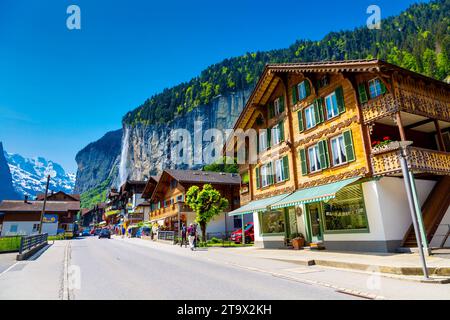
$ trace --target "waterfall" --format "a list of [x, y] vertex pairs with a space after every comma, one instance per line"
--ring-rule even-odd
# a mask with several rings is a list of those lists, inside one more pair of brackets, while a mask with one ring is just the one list
[[128, 169], [127, 165], [128, 159], [129, 143], [129, 139], [130, 131], [129, 129], [126, 125], [124, 129], [124, 133], [122, 141], [122, 145], [120, 161], [119, 170], [119, 184], [118, 189], [124, 183], [125, 183], [128, 178]]

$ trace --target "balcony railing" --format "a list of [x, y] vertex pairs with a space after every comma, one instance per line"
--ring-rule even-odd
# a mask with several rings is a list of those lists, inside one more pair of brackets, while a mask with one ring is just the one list
[[[407, 156], [409, 168], [415, 173], [427, 173], [441, 175], [450, 175], [450, 153], [414, 147], [407, 147]], [[375, 176], [392, 175], [401, 173], [400, 154], [400, 149], [388, 149], [386, 150], [374, 151], [371, 156], [373, 172]]]
[[398, 96], [394, 97], [391, 93], [388, 93], [383, 96], [378, 97], [361, 105], [363, 115], [364, 123], [370, 123], [400, 111], [410, 113], [444, 121], [450, 121], [450, 109], [449, 104], [436, 98], [415, 92], [410, 92], [406, 90], [400, 90]]

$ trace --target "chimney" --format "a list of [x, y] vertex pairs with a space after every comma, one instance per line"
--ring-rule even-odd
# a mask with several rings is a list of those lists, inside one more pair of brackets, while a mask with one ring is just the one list
[[28, 203], [28, 195], [25, 195], [24, 198], [24, 203]]

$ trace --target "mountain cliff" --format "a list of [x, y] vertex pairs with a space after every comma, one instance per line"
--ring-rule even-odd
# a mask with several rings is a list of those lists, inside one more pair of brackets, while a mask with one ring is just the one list
[[19, 194], [14, 190], [11, 173], [6, 159], [4, 155], [3, 144], [0, 142], [0, 201], [7, 199], [12, 200], [19, 199]]
[[88, 148], [81, 151], [77, 156], [78, 170], [76, 191], [83, 191], [93, 188], [109, 178], [110, 184], [118, 184], [126, 178], [143, 179], [167, 167], [173, 166], [169, 150], [170, 146], [169, 133], [171, 129], [184, 128], [193, 133], [193, 123], [197, 120], [203, 120], [203, 129], [212, 128], [231, 128], [243, 107], [262, 70], [267, 63], [379, 58], [417, 72], [443, 80], [450, 76], [450, 0], [437, 0], [424, 4], [415, 4], [398, 16], [387, 18], [382, 21], [380, 30], [370, 30], [364, 26], [351, 31], [332, 32], [319, 41], [299, 40], [288, 48], [263, 52], [249, 53], [242, 56], [224, 60], [207, 68], [198, 76], [189, 81], [168, 89], [147, 99], [142, 105], [126, 114], [123, 119], [123, 134], [120, 139], [118, 132], [111, 139], [108, 153], [100, 148]]

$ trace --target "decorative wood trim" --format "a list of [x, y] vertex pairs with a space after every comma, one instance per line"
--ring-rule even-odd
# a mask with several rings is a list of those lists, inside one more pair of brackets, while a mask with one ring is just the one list
[[362, 168], [352, 170], [350, 171], [344, 172], [340, 174], [324, 177], [325, 176], [320, 176], [320, 178], [310, 181], [304, 183], [299, 185], [299, 189], [309, 188], [318, 186], [332, 183], [348, 179], [356, 177], [364, 177], [370, 172], [364, 167], [360, 167]]

